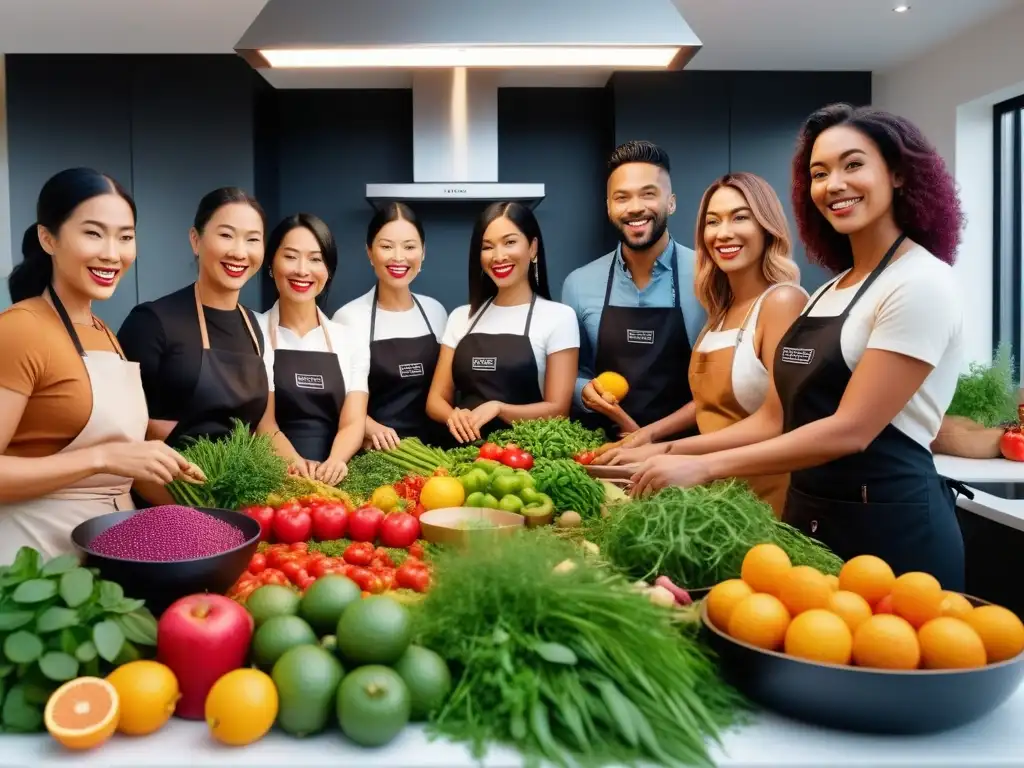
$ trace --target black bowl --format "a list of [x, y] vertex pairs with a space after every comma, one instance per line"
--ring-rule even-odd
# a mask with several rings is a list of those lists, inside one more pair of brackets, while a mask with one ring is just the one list
[[136, 514], [136, 510], [115, 512], [89, 519], [76, 526], [71, 535], [72, 542], [85, 556], [85, 566], [99, 568], [101, 578], [119, 583], [129, 597], [145, 600], [148, 608], [158, 617], [175, 600], [188, 595], [206, 592], [224, 594], [245, 570], [259, 543], [260, 526], [257, 521], [241, 513], [218, 509], [199, 508], [205, 513], [228, 523], [242, 531], [246, 539], [244, 544], [222, 553], [185, 561], [150, 562], [124, 559], [100, 554], [90, 550], [89, 545], [100, 534], [116, 524]]
[[[708, 644], [717, 654], [724, 677], [751, 700], [768, 709], [796, 719], [836, 729], [869, 733], [909, 735], [939, 732], [967, 724], [993, 711], [1016, 691], [1024, 674], [1024, 653], [1006, 661], [971, 670], [937, 670], [889, 671], [818, 663], [759, 648], [732, 638], [710, 623], [706, 602], [701, 607], [702, 631]], [[975, 606], [985, 602], [967, 596]]]

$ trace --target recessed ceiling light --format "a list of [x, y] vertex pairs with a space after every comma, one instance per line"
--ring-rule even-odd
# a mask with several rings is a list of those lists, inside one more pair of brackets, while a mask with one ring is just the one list
[[893, 10], [898, 13], [904, 13], [910, 10], [910, 6], [906, 4], [901, 4], [894, 7]]

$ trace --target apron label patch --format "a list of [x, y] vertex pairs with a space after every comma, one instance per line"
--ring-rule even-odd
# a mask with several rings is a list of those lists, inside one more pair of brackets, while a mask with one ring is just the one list
[[305, 374], [295, 373], [295, 383], [297, 388], [302, 389], [321, 390], [325, 389], [324, 380], [322, 375], [310, 374]]
[[410, 363], [406, 364], [399, 364], [399, 370], [400, 378], [414, 378], [424, 376], [424, 366], [420, 363]]
[[627, 329], [626, 334], [627, 342], [633, 344], [637, 344], [654, 345], [654, 330], [641, 330]]
[[811, 348], [801, 348], [783, 347], [781, 355], [782, 362], [801, 365], [807, 365], [814, 359], [815, 350]]
[[472, 370], [477, 371], [493, 372], [496, 371], [497, 361], [497, 357], [472, 357]]

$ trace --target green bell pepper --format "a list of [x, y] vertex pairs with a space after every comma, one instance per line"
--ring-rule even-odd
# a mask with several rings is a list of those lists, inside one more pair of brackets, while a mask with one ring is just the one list
[[521, 513], [528, 516], [535, 516], [540, 517], [554, 514], [554, 507], [552, 499], [546, 494], [538, 493], [535, 501], [528, 503], [522, 508]]

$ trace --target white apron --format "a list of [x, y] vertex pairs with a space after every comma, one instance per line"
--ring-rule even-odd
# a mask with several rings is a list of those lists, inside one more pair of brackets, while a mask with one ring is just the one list
[[[106, 474], [96, 474], [40, 498], [0, 505], [0, 564], [10, 564], [21, 546], [30, 546], [40, 551], [44, 558], [75, 551], [70, 539], [71, 532], [80, 522], [106, 513], [135, 508], [130, 495], [131, 478]], [[148, 412], [138, 364], [125, 359], [110, 332], [104, 327], [114, 351], [84, 351], [78, 336], [59, 298], [51, 289], [50, 295], [55, 308], [83, 360], [92, 391], [92, 411], [84, 428], [61, 453], [117, 442], [144, 442], [148, 421]]]

